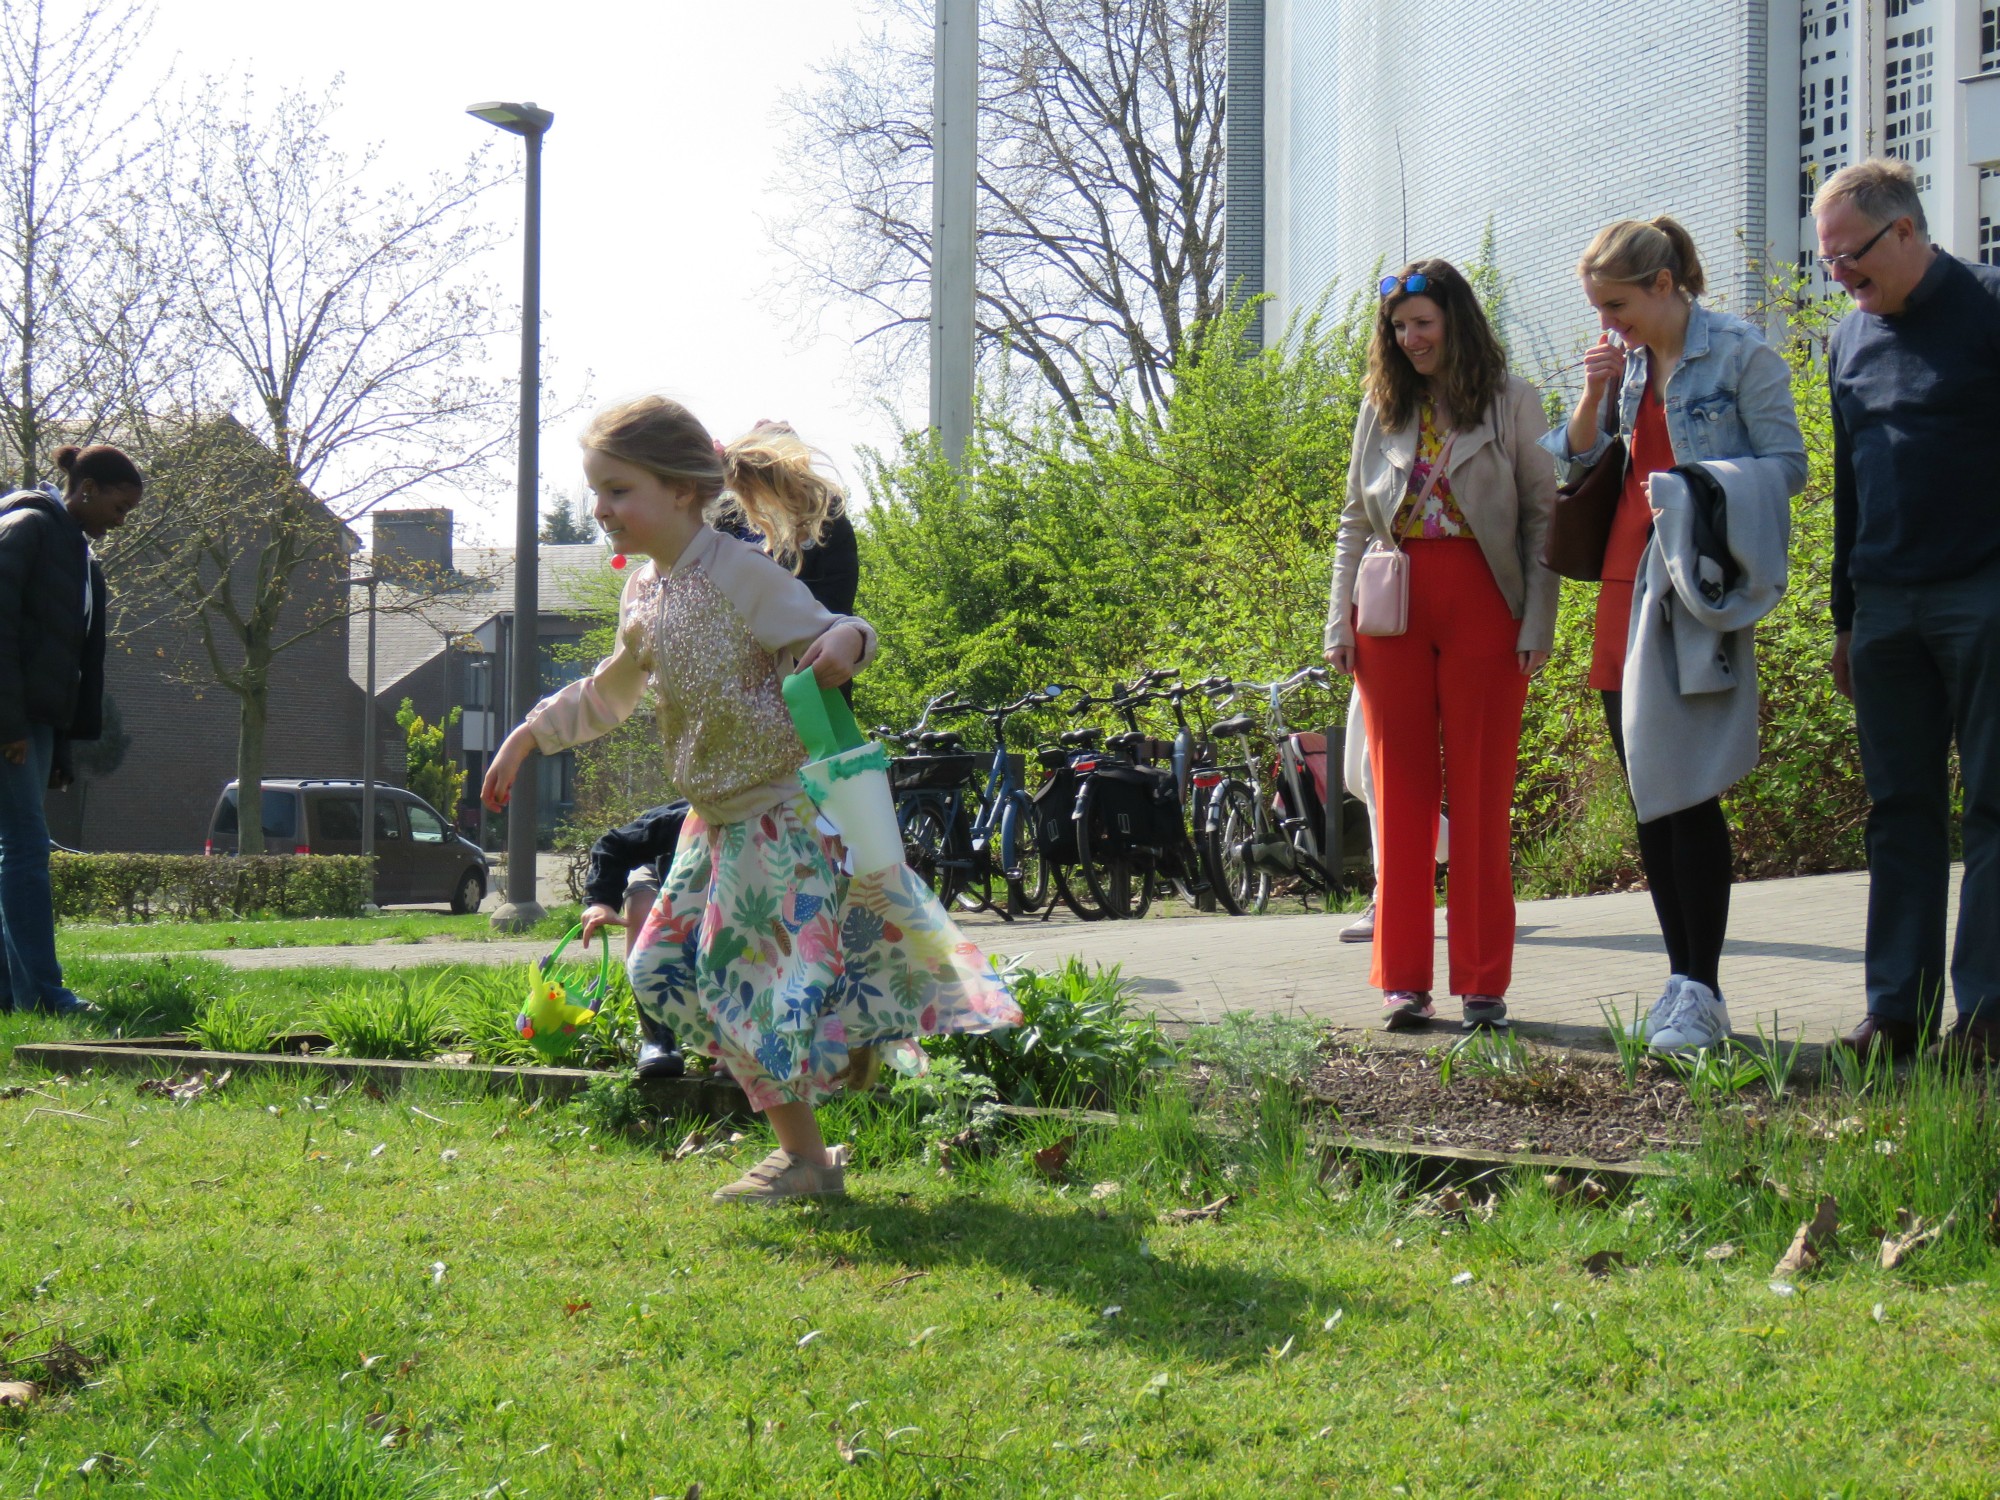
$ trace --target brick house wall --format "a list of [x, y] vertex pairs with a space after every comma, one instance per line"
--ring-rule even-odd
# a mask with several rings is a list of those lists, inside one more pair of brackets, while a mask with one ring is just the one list
[[[133, 595], [121, 600], [115, 566], [111, 571], [113, 639], [106, 662], [106, 688], [131, 742], [120, 765], [109, 776], [82, 775], [77, 785], [45, 800], [51, 834], [59, 843], [88, 851], [200, 853], [217, 798], [236, 774], [241, 700], [212, 681], [196, 627]], [[279, 655], [273, 663], [265, 753], [265, 778], [359, 776], [363, 693], [348, 678], [348, 624], [337, 618]], [[328, 512], [320, 556], [296, 573], [295, 594], [283, 618], [285, 633], [338, 612], [347, 567], [344, 531]], [[400, 775], [401, 749], [391, 710], [380, 739], [383, 780]], [[248, 535], [234, 563], [239, 579], [256, 565], [260, 540]]]

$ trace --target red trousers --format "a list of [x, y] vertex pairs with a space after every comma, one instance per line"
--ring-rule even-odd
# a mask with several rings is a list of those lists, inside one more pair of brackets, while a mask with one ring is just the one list
[[1376, 790], [1379, 860], [1371, 983], [1384, 990], [1430, 991], [1434, 971], [1436, 848], [1441, 802], [1448, 798], [1452, 826], [1447, 908], [1451, 991], [1455, 995], [1505, 996], [1510, 979], [1516, 925], [1511, 864], [1511, 817], [1521, 723], [1529, 679], [1518, 667], [1518, 628], [1476, 541], [1467, 538], [1405, 541], [1410, 565], [1410, 607], [1407, 633], [1394, 637], [1357, 636], [1356, 677], [1362, 695]]

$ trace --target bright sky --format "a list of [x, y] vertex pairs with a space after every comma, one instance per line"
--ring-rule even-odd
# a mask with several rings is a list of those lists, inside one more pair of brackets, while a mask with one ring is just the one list
[[[544, 146], [543, 346], [562, 392], [578, 392], [587, 371], [594, 404], [654, 390], [682, 399], [725, 440], [764, 416], [789, 420], [859, 487], [854, 448], [890, 442], [894, 425], [851, 376], [850, 328], [836, 311], [811, 338], [812, 309], [779, 301], [775, 283], [784, 263], [759, 221], [782, 219], [789, 207], [780, 97], [808, 81], [812, 67], [861, 37], [870, 21], [852, 0], [481, 0], [344, 0], [338, 7], [251, 0], [160, 0], [146, 58], [132, 64], [150, 74], [173, 58], [178, 77], [254, 75], [267, 97], [284, 84], [319, 91], [344, 74], [336, 138], [354, 154], [379, 140], [383, 179], [413, 179], [458, 162], [486, 134], [519, 156], [520, 142], [463, 113], [466, 104], [492, 99], [531, 100], [557, 114]], [[499, 499], [425, 495], [420, 501], [453, 504], [481, 542], [511, 541], [511, 488]], [[574, 420], [543, 429], [544, 485], [559, 492], [580, 486]], [[511, 188], [490, 196], [488, 210], [510, 236], [495, 277], [518, 297], [520, 192]], [[498, 351], [509, 372], [519, 368], [515, 344]]]

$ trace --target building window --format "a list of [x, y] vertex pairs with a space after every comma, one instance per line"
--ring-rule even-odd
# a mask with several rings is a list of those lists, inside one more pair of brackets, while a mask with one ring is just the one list
[[[1886, 155], [1914, 163], [1929, 160], [1933, 146], [1935, 69], [1934, 28], [1922, 26], [1885, 38], [1883, 147]], [[1904, 14], [1926, 9], [1933, 0], [1906, 0]]]
[[2000, 70], [2000, 5], [1990, 5], [1983, 8], [1981, 15], [1981, 72]]
[[1800, 270], [1811, 275], [1810, 292], [1824, 295], [1832, 284], [1816, 267], [1814, 232], [1810, 220], [1812, 197], [1826, 180], [1852, 160], [1848, 126], [1853, 54], [1850, 42], [1853, 0], [1808, 0], [1801, 16], [1799, 123], [1799, 214], [1801, 222]]
[[493, 708], [492, 691], [492, 660], [488, 657], [467, 659], [465, 669], [464, 708], [468, 711], [484, 711]]
[[1978, 222], [1977, 257], [1980, 262], [1989, 265], [2000, 266], [2000, 168], [1982, 168], [1979, 175], [1978, 192], [1979, 217]]

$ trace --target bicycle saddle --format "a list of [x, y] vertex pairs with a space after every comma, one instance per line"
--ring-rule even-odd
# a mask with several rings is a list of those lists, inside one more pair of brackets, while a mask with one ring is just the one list
[[1113, 752], [1125, 753], [1143, 750], [1150, 737], [1142, 731], [1128, 731], [1113, 736], [1105, 743]]
[[1099, 742], [1102, 732], [1098, 727], [1085, 727], [1063, 731], [1059, 736], [1059, 743], [1070, 748], [1095, 748]]
[[947, 731], [943, 732], [925, 732], [917, 736], [917, 743], [921, 750], [933, 754], [956, 753], [962, 750], [962, 739], [958, 733]]
[[1246, 713], [1221, 720], [1211, 726], [1210, 733], [1213, 738], [1229, 738], [1246, 736], [1252, 733], [1256, 726], [1253, 716]]

